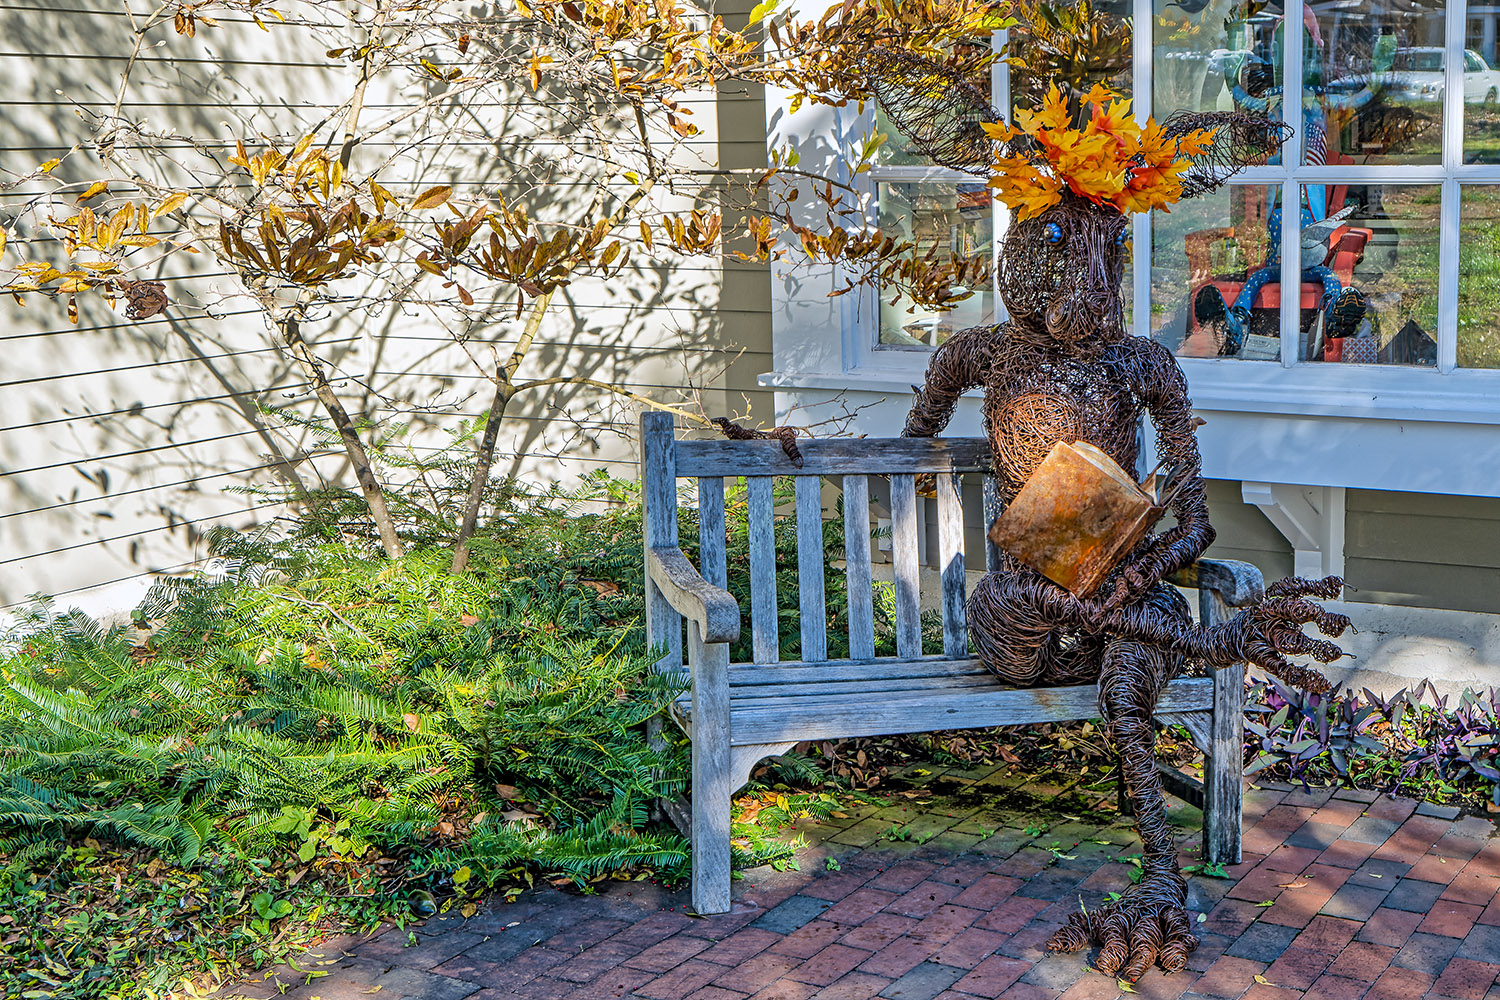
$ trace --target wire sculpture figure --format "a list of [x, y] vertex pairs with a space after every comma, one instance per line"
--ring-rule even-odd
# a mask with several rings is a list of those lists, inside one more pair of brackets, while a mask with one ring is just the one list
[[1245, 165], [1263, 161], [1291, 135], [1286, 126], [1243, 112], [1173, 116], [1163, 123], [1134, 124], [1127, 102], [1098, 87], [1075, 113], [1055, 89], [1040, 112], [1017, 111], [1018, 127], [1007, 126], [977, 90], [917, 56], [873, 54], [891, 83], [875, 90], [890, 119], [918, 149], [948, 167], [986, 175], [1015, 213], [1000, 250], [997, 285], [1010, 317], [1004, 324], [963, 329], [935, 351], [902, 434], [935, 436], [947, 425], [962, 392], [982, 389], [985, 432], [992, 442], [1002, 499], [1012, 499], [1056, 441], [1086, 441], [1107, 452], [1124, 470], [1137, 468], [1139, 419], [1150, 417], [1160, 459], [1189, 476], [1169, 505], [1176, 523], [1139, 543], [1092, 596], [1078, 597], [1008, 555], [972, 592], [967, 609], [971, 638], [986, 666], [1015, 685], [1098, 682], [1100, 707], [1144, 846], [1142, 878], [1114, 902], [1073, 915], [1048, 946], [1067, 952], [1098, 943], [1097, 970], [1134, 981], [1156, 963], [1169, 972], [1181, 970], [1196, 942], [1185, 906], [1186, 882], [1177, 860], [1154, 756], [1153, 711], [1162, 687], [1192, 659], [1220, 669], [1248, 661], [1296, 685], [1327, 691], [1322, 675], [1287, 658], [1303, 654], [1325, 663], [1344, 655], [1335, 643], [1303, 634], [1304, 623], [1336, 639], [1350, 623], [1313, 600], [1337, 598], [1343, 581], [1290, 579], [1268, 586], [1264, 600], [1220, 626], [1200, 628], [1167, 576], [1192, 564], [1213, 541], [1187, 383], [1172, 353], [1150, 339], [1126, 335], [1121, 288], [1131, 213], [1212, 191]]

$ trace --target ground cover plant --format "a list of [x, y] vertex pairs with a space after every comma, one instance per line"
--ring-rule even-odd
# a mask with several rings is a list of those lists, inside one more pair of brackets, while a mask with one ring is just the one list
[[676, 678], [652, 676], [641, 628], [638, 513], [626, 503], [580, 514], [574, 495], [525, 496], [520, 490], [486, 541], [491, 570], [453, 577], [443, 548], [416, 549], [397, 562], [380, 561], [361, 543], [272, 543], [268, 536], [220, 536], [214, 576], [157, 586], [131, 622], [109, 626], [38, 603], [0, 668], [0, 897], [0, 996], [159, 995], [199, 972], [198, 986], [271, 960], [324, 928], [353, 928], [382, 917], [411, 918], [493, 887], [515, 891], [540, 878], [583, 886], [603, 876], [676, 878], [687, 858], [684, 841], [648, 819], [651, 802], [683, 788], [681, 749], [649, 741], [646, 725], [680, 689]]
[[[470, 574], [447, 572], [466, 473], [428, 464], [395, 496], [407, 554], [381, 560], [378, 535], [352, 491], [306, 496], [299, 519], [252, 535], [218, 532], [202, 576], [159, 583], [128, 620], [108, 625], [39, 600], [0, 654], [0, 841], [0, 996], [152, 996], [205, 988], [285, 957], [311, 939], [385, 919], [408, 920], [494, 892], [512, 896], [541, 880], [583, 888], [602, 878], [681, 878], [688, 858], [686, 841], [652, 818], [652, 803], [685, 787], [685, 755], [672, 727], [653, 743], [649, 724], [681, 690], [681, 677], [653, 675], [644, 642], [640, 518], [635, 485], [598, 475], [570, 490], [496, 483], [486, 498], [493, 515], [475, 540]], [[742, 796], [734, 832], [737, 865], [794, 864], [795, 838], [775, 835], [799, 817], [830, 813], [856, 781], [827, 772], [809, 755], [787, 755]], [[778, 524], [779, 565], [795, 566], [791, 527]], [[826, 538], [830, 563], [842, 550], [842, 533], [831, 523]], [[697, 537], [691, 508], [683, 509], [682, 537]], [[783, 641], [796, 644], [796, 612], [783, 623]]]

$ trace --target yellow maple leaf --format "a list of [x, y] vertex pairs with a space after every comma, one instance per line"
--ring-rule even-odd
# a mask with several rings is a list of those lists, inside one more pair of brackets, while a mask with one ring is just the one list
[[1064, 130], [1069, 129], [1071, 122], [1067, 101], [1055, 82], [1044, 99], [1042, 108], [1038, 113], [1020, 108], [1015, 113], [1016, 121], [1023, 131], [1034, 136], [1048, 130]]
[[1129, 99], [1119, 99], [1106, 106], [1097, 103], [1093, 104], [1093, 114], [1085, 129], [1086, 135], [1102, 134], [1116, 138], [1122, 150], [1134, 143], [1141, 132], [1140, 126], [1135, 122], [1132, 112], [1133, 101]]
[[1200, 155], [1212, 147], [1218, 129], [1200, 129], [1179, 138], [1178, 143], [1178, 154], [1184, 156], [1195, 156]]

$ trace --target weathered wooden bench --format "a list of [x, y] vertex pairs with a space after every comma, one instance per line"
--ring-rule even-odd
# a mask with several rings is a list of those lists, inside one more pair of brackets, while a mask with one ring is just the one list
[[[1005, 686], [970, 654], [965, 621], [965, 569], [960, 475], [989, 472], [990, 448], [982, 438], [800, 440], [803, 465], [796, 469], [776, 440], [676, 440], [670, 415], [652, 412], [642, 415], [641, 438], [648, 637], [667, 651], [657, 670], [684, 670], [684, 621], [689, 685], [674, 712], [692, 743], [690, 816], [674, 817], [690, 831], [693, 905], [701, 913], [725, 912], [730, 904], [730, 799], [757, 763], [803, 741], [1098, 718], [1096, 685], [1022, 689]], [[1243, 671], [1231, 669], [1171, 682], [1159, 698], [1158, 720], [1183, 725], [1206, 756], [1203, 783], [1172, 771], [1169, 788], [1203, 807], [1205, 858], [1212, 863], [1240, 861]], [[779, 662], [772, 483], [776, 476], [795, 476], [795, 515], [801, 632], [799, 661]], [[824, 477], [839, 481], [843, 491], [850, 658], [830, 661], [827, 654], [822, 490]], [[875, 657], [869, 489], [869, 477], [889, 477], [897, 656]], [[916, 476], [935, 474], [938, 564], [941, 580], [943, 654], [922, 654]], [[739, 638], [742, 612], [727, 586], [725, 481], [745, 476], [752, 663], [730, 663], [730, 645]], [[1200, 619], [1212, 623], [1262, 595], [1261, 574], [1246, 563], [1202, 560], [1174, 581], [1200, 590]], [[678, 543], [678, 492], [680, 479], [697, 479], [701, 556], [695, 569]], [[998, 491], [984, 475], [984, 525], [999, 513]], [[999, 554], [986, 543], [986, 566], [997, 566]]]

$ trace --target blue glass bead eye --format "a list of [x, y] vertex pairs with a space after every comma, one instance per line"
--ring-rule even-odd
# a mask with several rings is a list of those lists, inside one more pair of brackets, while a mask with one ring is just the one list
[[1044, 232], [1047, 242], [1054, 245], [1062, 242], [1063, 236], [1063, 232], [1061, 226], [1055, 222], [1048, 222], [1044, 228]]
[[1117, 235], [1115, 242], [1118, 247], [1124, 247], [1129, 241], [1129, 233], [1128, 229], [1122, 228]]

